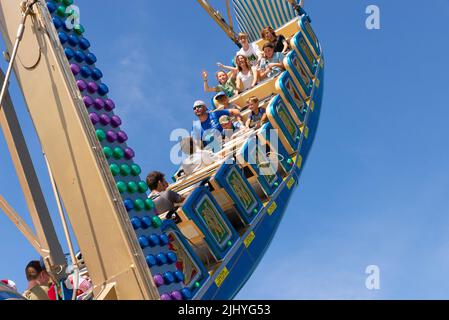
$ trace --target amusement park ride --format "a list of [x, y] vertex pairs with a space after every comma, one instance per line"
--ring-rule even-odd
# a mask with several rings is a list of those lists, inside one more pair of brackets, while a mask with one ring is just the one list
[[[289, 41], [292, 49], [284, 58], [285, 72], [231, 99], [243, 107], [250, 96], [257, 96], [266, 108], [269, 121], [260, 128], [252, 130], [225, 145], [226, 161], [214, 164], [174, 183], [170, 188], [188, 198], [178, 212], [182, 222], [177, 224], [156, 214], [139, 166], [134, 162], [135, 152], [128, 144], [128, 136], [121, 128], [122, 121], [102, 73], [96, 66], [97, 58], [81, 24], [69, 25], [73, 0], [0, 0], [0, 27], [7, 49], [4, 55], [16, 76], [44, 153], [69, 248], [74, 272], [88, 275], [94, 286], [93, 299], [181, 300], [200, 299], [232, 299], [247, 281], [266, 252], [298, 183], [317, 131], [323, 92], [324, 61], [321, 46], [310, 25], [311, 19], [294, 0], [233, 0], [232, 4], [227, 1], [229, 23], [205, 0], [197, 1], [234, 42], [238, 43], [231, 16], [232, 5], [240, 30], [249, 34], [251, 40], [261, 47], [265, 41], [259, 39], [260, 30], [266, 26], [272, 26]], [[6, 139], [36, 232], [32, 231], [0, 194], [0, 207], [42, 257], [48, 270], [58, 282], [67, 279], [67, 263], [57, 236], [13, 106], [7, 91], [8, 69], [5, 77], [0, 70], [0, 83], [3, 87], [0, 102], [0, 126]], [[68, 230], [69, 221], [83, 258], [83, 265], [75, 254]], [[263, 152], [254, 147], [256, 140], [268, 150]], [[264, 165], [271, 174], [259, 174]], [[244, 107], [242, 114], [245, 119], [250, 110]]]

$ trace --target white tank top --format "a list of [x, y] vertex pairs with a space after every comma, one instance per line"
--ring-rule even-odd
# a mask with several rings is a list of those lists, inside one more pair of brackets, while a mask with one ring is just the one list
[[240, 72], [238, 73], [237, 77], [242, 81], [244, 90], [246, 90], [250, 89], [254, 80], [254, 78], [252, 70], [251, 70], [245, 75], [244, 73]]

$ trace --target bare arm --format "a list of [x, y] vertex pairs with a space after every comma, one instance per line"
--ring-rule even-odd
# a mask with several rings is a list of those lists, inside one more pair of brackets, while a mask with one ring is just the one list
[[245, 124], [246, 127], [249, 128], [251, 123], [251, 119], [249, 116]]
[[229, 111], [231, 116], [233, 116], [237, 118], [239, 122], [243, 123], [243, 119], [241, 113], [238, 109], [230, 109]]
[[266, 122], [267, 122], [268, 118], [267, 112], [266, 114], [265, 112], [261, 119], [260, 123], [262, 124]]
[[237, 90], [239, 93], [243, 91], [243, 83], [240, 77], [237, 76], [236, 86]]
[[285, 55], [290, 49], [289, 45], [287, 41], [288, 40], [284, 40], [283, 42], [284, 46], [282, 53]]
[[238, 69], [237, 67], [233, 67], [224, 65], [221, 63], [217, 63], [217, 66], [220, 68], [225, 69], [230, 71], [234, 74], [237, 74], [238, 73]]
[[204, 87], [204, 91], [207, 92], [215, 92], [217, 91], [216, 87], [209, 87], [208, 80], [208, 74], [205, 70], [202, 75], [203, 77]]
[[257, 68], [253, 67], [252, 66], [251, 71], [253, 74], [253, 78], [254, 78], [252, 83], [252, 87], [255, 87], [257, 84], [259, 80], [258, 78], [259, 76], [259, 72], [258, 74]]

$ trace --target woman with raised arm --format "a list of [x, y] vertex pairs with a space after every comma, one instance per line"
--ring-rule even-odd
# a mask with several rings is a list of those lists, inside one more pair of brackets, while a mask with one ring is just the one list
[[234, 76], [230, 77], [229, 76], [224, 70], [221, 70], [216, 73], [216, 77], [219, 84], [217, 86], [213, 87], [209, 87], [208, 80], [208, 73], [205, 71], [203, 71], [202, 75], [204, 83], [204, 91], [207, 92], [225, 92], [228, 97], [233, 97], [233, 96], [238, 94], [238, 90], [236, 88], [235, 82], [235, 78]]
[[256, 67], [252, 67], [247, 57], [243, 55], [238, 55], [236, 58], [237, 67], [239, 71], [237, 75], [237, 84], [236, 86], [239, 92], [240, 93], [244, 91], [248, 90], [252, 88], [257, 85], [258, 79], [258, 75]]

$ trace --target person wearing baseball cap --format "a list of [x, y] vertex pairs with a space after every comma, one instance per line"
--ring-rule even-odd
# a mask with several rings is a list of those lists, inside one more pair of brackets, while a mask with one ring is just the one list
[[237, 105], [233, 103], [233, 104], [230, 103], [229, 98], [224, 92], [219, 92], [214, 98], [214, 102], [216, 102], [216, 107], [222, 109], [236, 109], [241, 110], [241, 108]]
[[231, 117], [225, 115], [221, 117], [220, 116], [219, 122], [223, 129], [222, 136], [225, 138], [232, 139], [239, 133], [241, 128], [241, 124], [237, 122], [233, 122]]
[[193, 109], [194, 113], [198, 120], [194, 122], [192, 130], [192, 137], [197, 141], [203, 141], [204, 146], [208, 145], [214, 137], [221, 135], [223, 129], [219, 121], [220, 117], [225, 115], [235, 117], [241, 121], [242, 117], [240, 111], [236, 109], [218, 110], [209, 112], [205, 102], [200, 100], [194, 102]]

